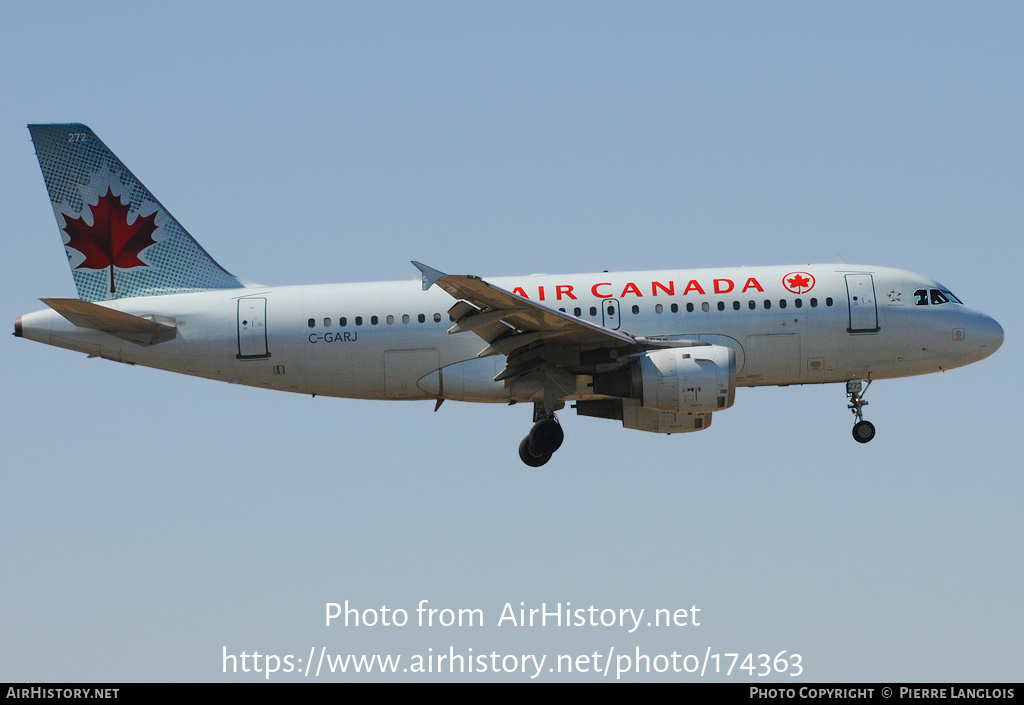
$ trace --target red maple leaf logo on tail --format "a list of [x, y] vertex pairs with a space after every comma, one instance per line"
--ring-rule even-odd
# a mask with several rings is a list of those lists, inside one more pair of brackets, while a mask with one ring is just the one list
[[110, 187], [91, 210], [94, 225], [88, 226], [82, 218], [71, 219], [65, 216], [66, 224], [64, 230], [70, 238], [67, 246], [79, 251], [86, 257], [75, 269], [110, 269], [110, 292], [115, 293], [114, 268], [126, 269], [149, 266], [137, 256], [146, 248], [156, 243], [151, 236], [157, 228], [155, 224], [156, 212], [148, 216], [136, 218], [132, 224], [128, 223], [129, 207], [121, 203], [120, 198], [113, 195]]

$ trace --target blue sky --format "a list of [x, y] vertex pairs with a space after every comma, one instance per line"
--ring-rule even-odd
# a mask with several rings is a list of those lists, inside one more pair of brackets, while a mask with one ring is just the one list
[[[1022, 482], [1013, 434], [1021, 422], [1018, 338], [1024, 148], [1020, 4], [888, 3], [312, 3], [297, 9], [268, 3], [143, 5], [111, 2], [88, 7], [72, 3], [5, 3], [0, 9], [0, 230], [9, 272], [0, 305], [8, 322], [74, 290], [25, 124], [84, 121], [101, 137], [219, 262], [242, 278], [274, 285], [415, 278], [410, 260], [479, 275], [808, 263], [844, 260], [904, 268], [934, 277], [1004, 325], [1007, 342], [993, 358], [946, 374], [876, 383], [866, 412], [879, 434], [867, 447], [854, 444], [841, 386], [744, 389], [706, 432], [666, 438], [563, 412], [567, 443], [541, 473], [524, 469], [515, 450], [530, 424], [528, 407], [376, 403], [278, 394], [124, 366], [3, 336], [3, 470], [0, 476], [0, 679], [20, 681], [249, 680], [258, 674], [222, 674], [222, 653], [395, 653], [408, 657], [432, 649], [525, 654], [765, 652], [802, 654], [805, 681], [1002, 681], [1019, 679]], [[496, 627], [505, 602], [609, 608], [701, 608], [701, 627], [638, 630]], [[488, 624], [473, 629], [324, 627], [326, 601], [413, 610], [423, 598], [438, 608], [479, 607]], [[541, 680], [604, 680], [594, 674], [544, 674]]]

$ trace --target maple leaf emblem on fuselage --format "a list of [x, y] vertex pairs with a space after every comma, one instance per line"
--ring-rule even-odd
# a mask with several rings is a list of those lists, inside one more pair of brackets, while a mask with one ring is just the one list
[[66, 246], [81, 252], [86, 258], [74, 269], [110, 270], [110, 292], [115, 293], [114, 268], [125, 269], [149, 266], [138, 257], [144, 249], [156, 243], [151, 236], [157, 228], [155, 222], [156, 212], [148, 216], [139, 216], [132, 223], [128, 222], [129, 206], [122, 204], [120, 197], [112, 195], [112, 190], [109, 186], [107, 193], [100, 197], [96, 205], [90, 207], [94, 225], [87, 225], [84, 218], [70, 218], [65, 215], [66, 223], [63, 230], [70, 237]]
[[813, 275], [807, 272], [791, 272], [783, 277], [783, 284], [786, 289], [792, 293], [797, 294], [804, 294], [811, 290], [815, 284], [815, 279]]

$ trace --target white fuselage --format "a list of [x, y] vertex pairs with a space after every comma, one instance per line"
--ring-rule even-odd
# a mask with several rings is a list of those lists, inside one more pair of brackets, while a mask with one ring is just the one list
[[[529, 276], [487, 279], [494, 285], [590, 322], [637, 336], [697, 339], [736, 350], [737, 386], [804, 384], [898, 377], [934, 372], [968, 364], [992, 353], [1002, 341], [1002, 330], [994, 320], [955, 301], [919, 304], [915, 292], [945, 289], [930, 279], [897, 269], [843, 265], [796, 266]], [[471, 332], [449, 334], [452, 296], [435, 287], [423, 292], [419, 281], [250, 288], [114, 300], [102, 304], [134, 315], [170, 317], [178, 323], [175, 339], [146, 347], [100, 331], [77, 327], [51, 309], [24, 316], [19, 323], [24, 337], [114, 360], [247, 385], [309, 394], [368, 399], [455, 399], [486, 402], [526, 401], [531, 392], [492, 379], [505, 367], [503, 356], [476, 357], [487, 344]], [[585, 383], [568, 399], [588, 398]]]

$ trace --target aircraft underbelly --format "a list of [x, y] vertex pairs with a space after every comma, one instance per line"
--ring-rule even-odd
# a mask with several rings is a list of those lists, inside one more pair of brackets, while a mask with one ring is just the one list
[[801, 339], [798, 333], [780, 333], [763, 335], [748, 335], [744, 341], [745, 361], [743, 376], [744, 380], [756, 384], [781, 384], [800, 383], [801, 351]]
[[439, 365], [439, 351], [435, 348], [408, 350], [389, 350], [384, 353], [384, 396], [389, 399], [423, 399], [434, 398], [434, 396], [420, 388], [417, 383], [424, 376], [438, 369]]

